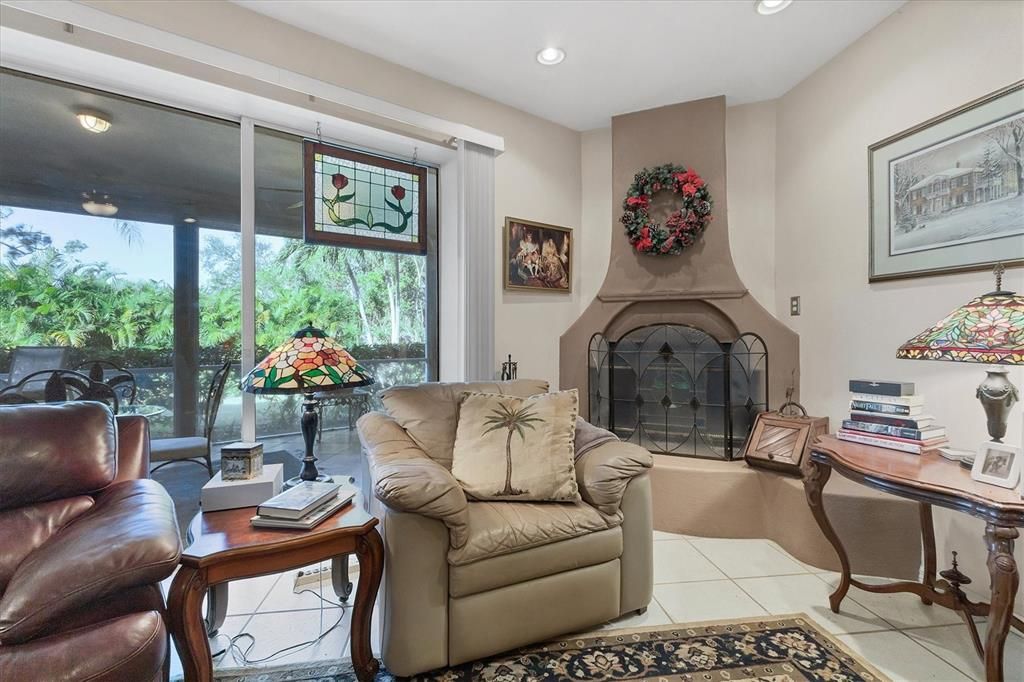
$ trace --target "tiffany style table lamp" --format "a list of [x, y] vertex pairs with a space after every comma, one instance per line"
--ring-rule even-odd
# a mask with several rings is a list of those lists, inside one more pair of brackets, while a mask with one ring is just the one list
[[338, 342], [311, 324], [299, 330], [287, 341], [274, 349], [248, 373], [242, 383], [242, 389], [253, 394], [304, 394], [301, 430], [305, 445], [302, 471], [299, 476], [288, 481], [285, 486], [291, 487], [302, 481], [328, 481], [331, 477], [319, 474], [313, 450], [319, 417], [319, 402], [314, 393], [371, 385], [375, 381]]
[[988, 377], [978, 386], [976, 394], [986, 414], [988, 432], [993, 441], [1000, 442], [1006, 432], [1007, 416], [1019, 396], [1017, 389], [1007, 378], [1008, 370], [1004, 365], [1024, 365], [1024, 297], [1013, 292], [1002, 290], [1002, 274], [1005, 268], [1000, 264], [995, 268], [996, 290], [978, 297], [958, 308], [933, 326], [902, 345], [897, 352], [897, 358], [981, 363], [991, 365], [986, 371]]

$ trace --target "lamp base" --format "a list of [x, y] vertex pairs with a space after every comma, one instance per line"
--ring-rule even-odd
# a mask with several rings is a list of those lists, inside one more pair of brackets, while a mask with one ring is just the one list
[[[295, 476], [285, 481], [283, 485], [283, 489], [286, 490], [297, 486], [306, 481], [299, 476]], [[332, 476], [325, 474], [320, 474], [313, 480], [316, 482], [333, 482]]]
[[987, 418], [987, 427], [989, 435], [994, 442], [1001, 442], [1006, 433], [1006, 426], [1007, 418], [1014, 404], [1020, 398], [1017, 389], [1007, 377], [1009, 370], [1004, 367], [992, 367], [986, 370], [987, 378], [977, 387], [976, 396], [981, 403]]

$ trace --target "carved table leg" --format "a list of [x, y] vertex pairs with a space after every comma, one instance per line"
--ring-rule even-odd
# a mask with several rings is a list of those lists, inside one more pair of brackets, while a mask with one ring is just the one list
[[812, 513], [820, 528], [837, 553], [842, 567], [840, 583], [835, 591], [829, 598], [831, 608], [833, 612], [838, 613], [840, 605], [848, 592], [851, 582], [851, 574], [849, 560], [840, 540], [829, 520], [824, 508], [822, 495], [824, 487], [833, 472], [830, 466], [812, 460], [808, 465], [804, 477], [805, 494]]
[[1002, 527], [989, 523], [986, 527], [985, 537], [988, 548], [988, 566], [991, 578], [991, 604], [989, 612], [985, 652], [986, 679], [990, 682], [1003, 682], [1003, 651], [1011, 620], [1013, 604], [1019, 581], [1019, 576], [1013, 553], [1014, 540], [1020, 535], [1016, 528]]
[[354, 670], [360, 682], [373, 681], [380, 665], [373, 657], [370, 641], [370, 632], [373, 609], [383, 570], [383, 546], [381, 538], [376, 529], [372, 529], [367, 533], [359, 537], [356, 544], [356, 554], [360, 565], [360, 569], [352, 620], [351, 653]]
[[[923, 556], [924, 562], [922, 583], [933, 591], [935, 587], [937, 562], [935, 544], [935, 537], [931, 505], [927, 503], [920, 503], [919, 507], [922, 538]], [[921, 599], [924, 604], [931, 605], [933, 601], [922, 593]]]
[[344, 554], [332, 558], [332, 585], [336, 596], [342, 602], [347, 601], [350, 596], [354, 586], [349, 578], [349, 554]]
[[226, 617], [226, 612], [229, 595], [229, 582], [223, 582], [210, 587], [207, 593], [207, 603], [205, 619], [205, 624], [208, 636], [211, 637], [215, 635], [223, 624]]
[[171, 631], [183, 668], [185, 682], [212, 682], [212, 665], [211, 654], [202, 612], [202, 601], [207, 591], [205, 571], [181, 565], [173, 580], [168, 599], [168, 616]]

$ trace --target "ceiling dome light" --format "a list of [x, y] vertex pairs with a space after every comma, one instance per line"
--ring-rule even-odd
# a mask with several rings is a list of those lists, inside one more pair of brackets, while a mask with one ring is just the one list
[[198, 220], [194, 217], [185, 217], [183, 220], [184, 223], [189, 224], [195, 224]]
[[758, 0], [755, 4], [755, 8], [758, 13], [762, 15], [771, 15], [780, 12], [789, 6], [792, 2], [792, 0]]
[[91, 193], [84, 193], [82, 196], [84, 200], [81, 208], [91, 215], [101, 217], [113, 217], [118, 211], [118, 207], [112, 203], [110, 196], [105, 194], [97, 194], [95, 191]]
[[543, 65], [550, 66], [560, 64], [566, 57], [565, 51], [557, 47], [549, 47], [541, 50], [537, 53], [536, 58], [539, 63]]
[[106, 132], [110, 129], [112, 124], [105, 114], [94, 111], [81, 111], [75, 114], [82, 127], [91, 132], [99, 134]]

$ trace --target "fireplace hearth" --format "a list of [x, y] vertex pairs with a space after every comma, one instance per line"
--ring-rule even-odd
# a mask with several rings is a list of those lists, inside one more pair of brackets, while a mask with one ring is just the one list
[[739, 456], [756, 414], [767, 410], [768, 392], [768, 352], [764, 340], [756, 334], [745, 333], [728, 342], [721, 342], [703, 329], [684, 324], [654, 324], [633, 329], [617, 339], [607, 339], [601, 332], [591, 337], [588, 354], [589, 376], [588, 397], [590, 421], [611, 431], [625, 441], [632, 442], [655, 453], [730, 460]]

